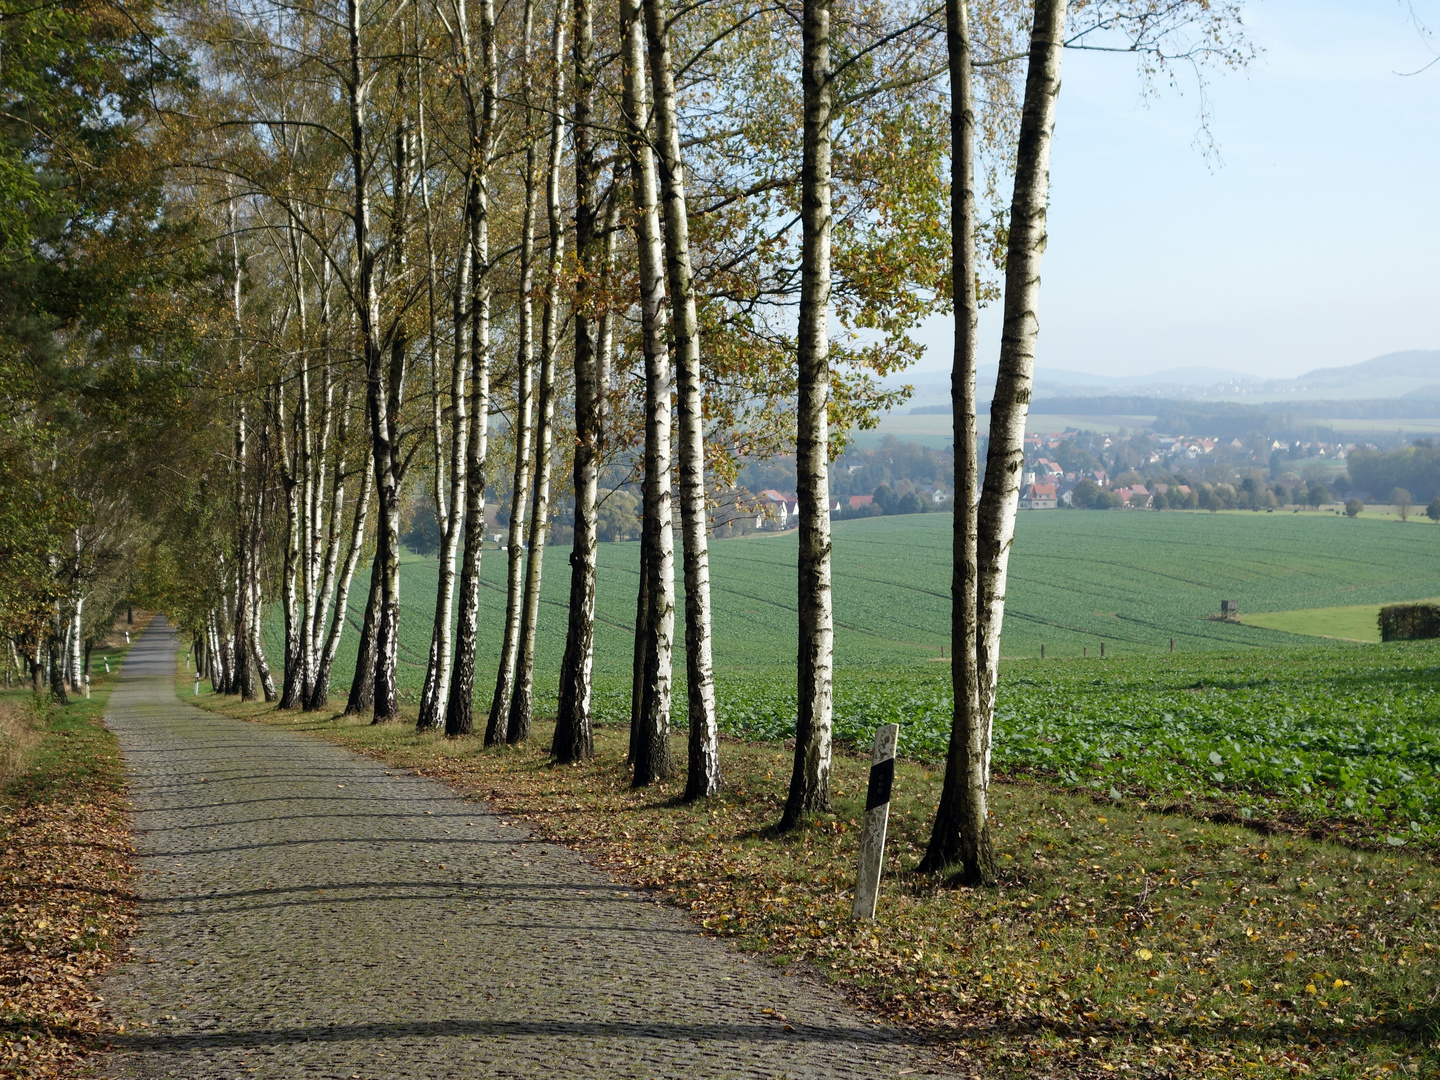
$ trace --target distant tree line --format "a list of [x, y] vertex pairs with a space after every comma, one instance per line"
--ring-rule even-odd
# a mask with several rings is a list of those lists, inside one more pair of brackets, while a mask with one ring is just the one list
[[1426, 503], [1440, 495], [1440, 450], [1431, 439], [1418, 439], [1410, 446], [1384, 452], [1358, 447], [1349, 457], [1349, 475], [1356, 490], [1371, 492], [1377, 499], [1398, 488], [1406, 490], [1416, 502]]

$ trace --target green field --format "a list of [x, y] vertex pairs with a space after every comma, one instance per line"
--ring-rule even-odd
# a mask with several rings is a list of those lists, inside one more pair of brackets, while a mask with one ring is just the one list
[[[1324, 821], [1398, 845], [1440, 841], [1440, 643], [1430, 642], [1181, 655], [1098, 661], [1014, 661], [1003, 672], [992, 759], [1000, 771], [1036, 771], [1116, 799], [1138, 795], [1234, 805], [1242, 816], [1287, 816]], [[900, 723], [902, 755], [939, 762], [946, 751], [952, 702], [946, 666], [929, 669], [841, 673], [836, 680], [836, 740], [864, 746], [879, 723]], [[779, 740], [793, 731], [793, 709], [783, 679], [762, 675], [746, 681], [727, 701], [726, 727], [746, 738]]]
[[[1255, 649], [1312, 642], [1295, 631], [1256, 625], [1257, 613], [1371, 605], [1440, 595], [1440, 530], [1317, 514], [1208, 514], [1060, 511], [1021, 514], [1012, 558], [1003, 653], [1008, 657], [1038, 656], [1042, 643], [1051, 658], [1097, 654], [1103, 641], [1108, 657], [1167, 652], [1173, 636], [1178, 651]], [[949, 637], [950, 518], [937, 514], [836, 522], [834, 559], [837, 666], [842, 667], [907, 666], [938, 658]], [[796, 646], [795, 577], [796, 538], [793, 532], [711, 541], [715, 660], [721, 677], [792, 668]], [[601, 544], [595, 666], [601, 680], [629, 678], [639, 547], [634, 543]], [[434, 604], [436, 562], [408, 555], [402, 570], [402, 688], [418, 694]], [[568, 548], [549, 550], [537, 649], [538, 684], [554, 682], [562, 651], [568, 593]], [[483, 555], [480, 672], [492, 671], [497, 663], [505, 567], [503, 554], [491, 549]], [[355, 636], [348, 635], [337, 666], [336, 686], [349, 684]], [[1221, 598], [1238, 599], [1244, 624], [1214, 621]], [[368, 584], [362, 573], [351, 591], [351, 618], [358, 625]], [[274, 605], [269, 609], [272, 650], [279, 648]]]
[[1368, 643], [1379, 643], [1378, 613], [1383, 605], [1379, 604], [1359, 605], [1261, 613], [1247, 616], [1244, 621], [1252, 625], [1292, 634]]
[[[1406, 841], [1440, 839], [1440, 646], [1354, 645], [1307, 635], [1373, 625], [1379, 603], [1440, 596], [1440, 531], [1326, 515], [1051, 512], [1021, 514], [1011, 568], [995, 758], [998, 768], [1042, 769], [1064, 782], [1125, 794], [1136, 791], [1232, 801], [1252, 812], [1329, 816]], [[948, 642], [950, 518], [937, 514], [840, 522], [835, 525], [836, 739], [864, 746], [878, 723], [901, 722], [903, 753], [924, 760], [943, 756], [950, 715], [949, 666], [939, 655]], [[711, 546], [718, 703], [724, 730], [743, 737], [781, 739], [794, 729], [795, 537], [794, 533], [715, 541]], [[627, 722], [638, 544], [602, 544], [596, 634], [596, 712], [599, 723]], [[436, 562], [409, 556], [402, 570], [402, 696], [418, 698], [434, 598]], [[537, 705], [542, 715], [552, 708], [565, 626], [569, 552], [550, 550], [537, 650]], [[477, 698], [488, 706], [498, 651], [505, 565], [500, 552], [486, 551]], [[356, 634], [349, 634], [336, 669], [336, 696], [350, 683]], [[1244, 623], [1214, 621], [1221, 597], [1239, 600]], [[358, 626], [367, 582], [356, 580], [351, 615]], [[274, 605], [269, 622], [272, 656], [280, 652]], [[676, 724], [684, 723], [683, 687], [677, 686]]]

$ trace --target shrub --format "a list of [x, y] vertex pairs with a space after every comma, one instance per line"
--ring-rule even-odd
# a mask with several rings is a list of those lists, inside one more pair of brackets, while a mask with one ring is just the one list
[[1434, 639], [1440, 637], [1440, 603], [1410, 603], [1383, 606], [1379, 614], [1379, 625], [1382, 641]]
[[1355, 518], [1364, 508], [1364, 504], [1359, 498], [1351, 497], [1345, 504], [1345, 512], [1348, 517]]

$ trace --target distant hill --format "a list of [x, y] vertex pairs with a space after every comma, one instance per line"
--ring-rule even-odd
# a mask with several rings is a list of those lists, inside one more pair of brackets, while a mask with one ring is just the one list
[[[1292, 379], [1259, 379], [1226, 369], [1205, 367], [1172, 368], [1150, 374], [1108, 376], [1039, 367], [1035, 382], [1036, 398], [1116, 397], [1123, 396], [1194, 400], [1216, 400], [1272, 404], [1346, 399], [1361, 400], [1405, 398], [1420, 401], [1440, 401], [1440, 350], [1409, 350], [1382, 355], [1353, 365], [1317, 369]], [[908, 405], [920, 408], [943, 406], [950, 397], [948, 372], [931, 370], [902, 373], [887, 380], [891, 384], [911, 383], [916, 390]], [[995, 367], [982, 368], [978, 376], [981, 399], [987, 398], [995, 378]]]

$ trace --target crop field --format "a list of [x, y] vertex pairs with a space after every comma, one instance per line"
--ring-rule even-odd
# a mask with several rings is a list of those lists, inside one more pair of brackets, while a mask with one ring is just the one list
[[[1329, 817], [1397, 843], [1436, 843], [1440, 833], [1440, 645], [1362, 646], [1301, 636], [1338, 617], [1323, 606], [1373, 610], [1380, 602], [1440, 596], [1440, 531], [1420, 525], [1303, 515], [1056, 512], [1021, 515], [1011, 573], [995, 756], [998, 769], [1042, 771], [1065, 783], [1125, 796], [1133, 792], [1227, 802], [1251, 814]], [[944, 754], [950, 717], [949, 664], [939, 657], [948, 631], [949, 518], [941, 514], [836, 523], [834, 548], [837, 671], [836, 740], [863, 747], [881, 722], [902, 723], [902, 753], [926, 761]], [[739, 737], [782, 740], [794, 731], [794, 533], [715, 541], [712, 546], [718, 703], [724, 730]], [[596, 642], [596, 715], [601, 723], [627, 722], [638, 544], [602, 544]], [[435, 561], [408, 556], [402, 572], [402, 693], [418, 697], [435, 591]], [[564, 548], [550, 550], [537, 649], [537, 708], [551, 711], [564, 633], [568, 565]], [[488, 706], [499, 643], [504, 557], [494, 550], [484, 553], [482, 634], [477, 697]], [[1277, 611], [1276, 628], [1211, 620], [1222, 597], [1238, 600], [1245, 616]], [[353, 650], [337, 663], [336, 696], [342, 695], [353, 668]], [[676, 723], [684, 724], [683, 665], [677, 664]], [[359, 624], [366, 583], [357, 579], [351, 618]], [[271, 606], [272, 656], [280, 649]]]
[[[1397, 846], [1440, 842], [1440, 642], [1333, 646], [1098, 660], [1013, 661], [1004, 669], [997, 710], [993, 764], [1002, 771], [1034, 772], [1117, 799], [1138, 795], [1234, 806], [1242, 817], [1279, 817], [1332, 824]], [[899, 722], [901, 754], [923, 761], [941, 761], [947, 747], [952, 704], [948, 665], [840, 673], [836, 680], [836, 741], [866, 747], [877, 724]], [[726, 729], [744, 738], [780, 740], [793, 733], [793, 689], [776, 675], [748, 679], [724, 696]]]
[[[1172, 637], [1177, 651], [1253, 649], [1313, 643], [1313, 639], [1253, 624], [1257, 613], [1371, 605], [1440, 596], [1440, 530], [1427, 523], [1350, 519], [1328, 514], [1194, 514], [1099, 511], [1022, 513], [1011, 564], [1003, 653], [1008, 657], [1038, 656], [1042, 643], [1050, 657], [1097, 655], [1103, 642], [1109, 657], [1167, 651]], [[949, 637], [950, 520], [943, 514], [837, 522], [833, 531], [837, 662], [840, 667], [908, 664], [938, 658]], [[795, 534], [711, 541], [716, 665], [721, 674], [789, 667], [795, 650]], [[629, 678], [639, 549], [636, 543], [602, 544], [597, 605], [597, 675]], [[418, 688], [434, 605], [436, 562], [407, 555], [402, 572], [402, 683]], [[537, 651], [540, 679], [553, 678], [563, 644], [569, 568], [567, 547], [548, 550]], [[496, 663], [503, 601], [504, 555], [492, 549], [482, 557], [481, 670]], [[1244, 624], [1215, 621], [1221, 598], [1238, 600]], [[351, 619], [358, 625], [368, 583], [361, 573], [351, 592]], [[336, 683], [347, 682], [354, 656], [342, 652]], [[270, 606], [271, 638], [279, 642], [274, 605]]]
[[[1256, 613], [1367, 605], [1440, 596], [1440, 531], [1428, 524], [1345, 519], [1327, 514], [1203, 514], [1060, 511], [1021, 514], [1012, 561], [1003, 649], [1006, 658], [1037, 657], [1043, 644], [1049, 658], [1097, 656], [1103, 644], [1107, 657], [1168, 653], [1172, 637], [1178, 652], [1259, 649], [1317, 643], [1297, 633], [1255, 625]], [[950, 519], [937, 514], [835, 523], [834, 560], [837, 667], [899, 667], [939, 660], [948, 643]], [[796, 646], [795, 577], [796, 538], [793, 532], [712, 542], [715, 657], [723, 696], [727, 683], [791, 669]], [[623, 698], [631, 665], [638, 543], [601, 544], [596, 637], [597, 687], [608, 701], [612, 680]], [[401, 685], [406, 694], [418, 694], [434, 606], [436, 562], [408, 555], [402, 567]], [[552, 693], [563, 645], [568, 587], [568, 548], [549, 549], [537, 646], [537, 689]], [[484, 553], [479, 672], [493, 672], [498, 657], [505, 565], [502, 552]], [[335, 686], [349, 685], [356, 636], [347, 633], [337, 665]], [[351, 591], [351, 622], [358, 627], [368, 583], [362, 573]], [[1220, 598], [1237, 599], [1245, 624], [1216, 621]], [[278, 612], [269, 606], [271, 652], [279, 648]]]

